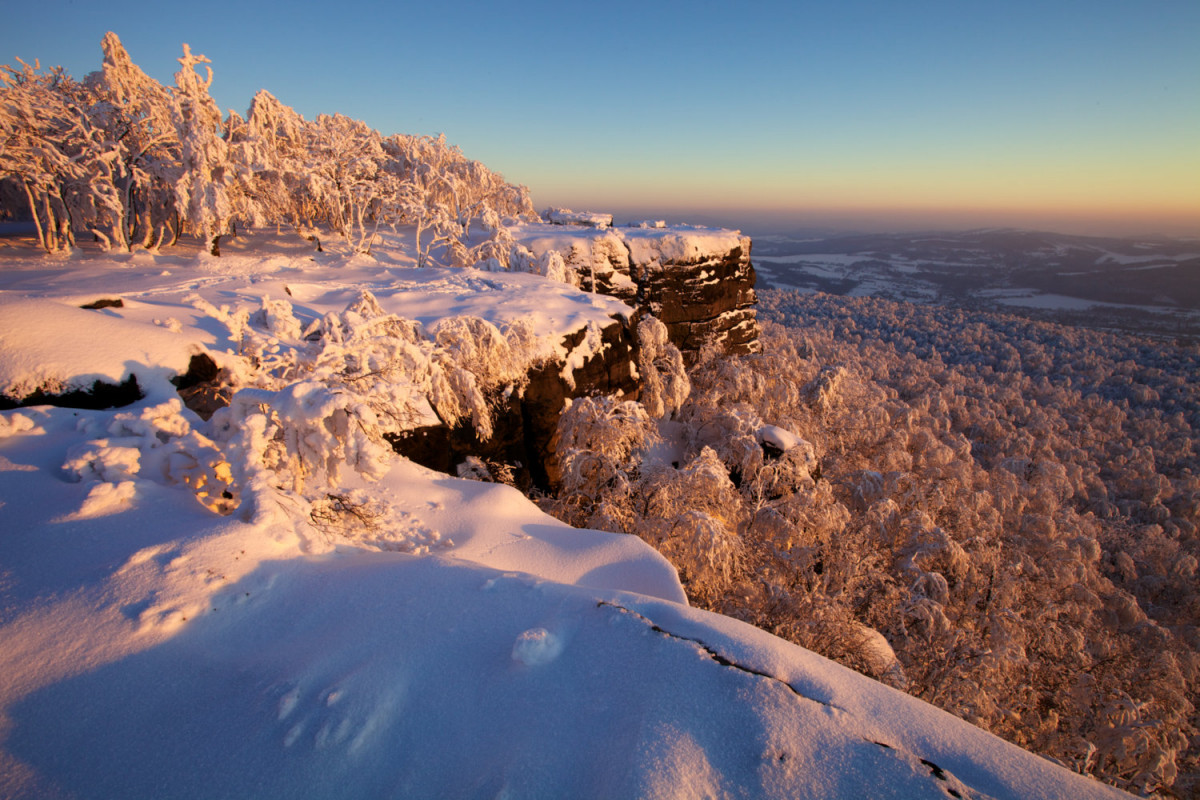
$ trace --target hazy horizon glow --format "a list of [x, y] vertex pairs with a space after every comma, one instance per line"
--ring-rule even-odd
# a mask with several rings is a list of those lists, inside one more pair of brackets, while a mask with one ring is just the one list
[[901, 5], [865, 0], [829, 5], [753, 1], [736, 7], [710, 2], [612, 2], [602, 9], [541, 1], [510, 6], [465, 2], [386, 7], [349, 0], [334, 6], [300, 0], [283, 9], [261, 0], [210, 2], [201, 15], [135, 0], [97, 4], [58, 2], [50, 9], [23, 4], [6, 10], [1, 56], [62, 65], [78, 79], [101, 65], [100, 40], [107, 29], [118, 33], [136, 63], [163, 83], [171, 83], [183, 42], [212, 59], [218, 104], [244, 113], [254, 92], [264, 87], [309, 118], [336, 111], [363, 120], [384, 133], [444, 133], [468, 155], [530, 187], [538, 206], [559, 205], [595, 210], [662, 209], [648, 216], [698, 215], [706, 221], [797, 217], [797, 225], [902, 227], [1057, 226], [1077, 232], [1200, 234], [1200, 2], [1173, 0], [1144, 3], [1018, 0], [1002, 6], [923, 1]]

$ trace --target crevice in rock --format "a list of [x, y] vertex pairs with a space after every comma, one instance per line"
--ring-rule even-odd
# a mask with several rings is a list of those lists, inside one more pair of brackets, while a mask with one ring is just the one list
[[488, 441], [480, 441], [469, 422], [452, 426], [442, 424], [386, 434], [385, 438], [396, 452], [423, 466], [453, 475], [457, 466], [471, 456], [511, 468], [514, 486], [523, 491], [553, 492], [559, 480], [559, 470], [555, 456], [558, 419], [570, 398], [598, 394], [612, 394], [627, 398], [636, 398], [639, 386], [633, 376], [637, 356], [635, 334], [637, 314], [631, 320], [616, 315], [601, 331], [601, 348], [572, 370], [574, 385], [569, 385], [562, 373], [573, 351], [582, 344], [587, 332], [583, 327], [564, 337], [562, 343], [568, 359], [551, 359], [532, 368], [522, 391], [509, 391], [502, 387], [493, 388], [487, 398], [493, 413], [494, 434]]
[[80, 306], [80, 308], [90, 310], [97, 310], [107, 308], [123, 308], [124, 304], [122, 298], [100, 298], [95, 301]]
[[204, 352], [191, 356], [188, 369], [184, 374], [171, 379], [185, 405], [205, 420], [209, 420], [216, 410], [229, 405], [232, 395], [228, 374], [223, 373], [213, 359]]

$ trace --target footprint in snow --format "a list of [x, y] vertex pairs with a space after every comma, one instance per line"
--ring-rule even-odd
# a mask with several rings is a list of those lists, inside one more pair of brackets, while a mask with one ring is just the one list
[[400, 687], [387, 687], [371, 692], [366, 696], [341, 685], [335, 685], [322, 692], [307, 695], [295, 686], [278, 700], [278, 719], [285, 727], [282, 743], [286, 749], [305, 742], [317, 750], [339, 748], [351, 755], [356, 755], [372, 746], [382, 732], [399, 720], [405, 691]]
[[535, 666], [548, 663], [556, 659], [562, 653], [563, 645], [561, 639], [543, 628], [534, 628], [524, 632], [518, 636], [513, 647], [512, 654], [513, 660], [523, 663], [528, 666]]

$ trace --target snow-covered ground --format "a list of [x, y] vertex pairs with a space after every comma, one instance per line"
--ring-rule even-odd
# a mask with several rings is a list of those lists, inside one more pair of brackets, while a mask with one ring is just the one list
[[[671, 565], [637, 538], [571, 528], [546, 516], [512, 488], [451, 478], [394, 457], [381, 474], [349, 472], [337, 490], [358, 498], [367, 523], [329, 522], [257, 462], [253, 431], [220, 431], [180, 406], [169, 379], [200, 350], [236, 369], [239, 325], [261, 313], [257, 354], [269, 354], [269, 333], [286, 329], [283, 301], [302, 325], [343, 309], [369, 291], [383, 309], [434, 329], [442, 319], [467, 313], [500, 325], [522, 318], [552, 348], [565, 332], [628, 311], [620, 303], [527, 275], [413, 269], [411, 240], [391, 239], [371, 257], [311, 253], [311, 245], [273, 237], [230, 242], [220, 260], [185, 253], [50, 260], [13, 246], [0, 248], [0, 387], [82, 386], [135, 374], [147, 397], [130, 407], [100, 411], [37, 407], [0, 412], [0, 797], [822, 797], [1109, 797], [1119, 792], [1066, 771], [946, 714], [742, 623], [690, 608]], [[79, 309], [100, 298], [122, 298], [120, 308]], [[224, 507], [213, 482], [231, 489]]]

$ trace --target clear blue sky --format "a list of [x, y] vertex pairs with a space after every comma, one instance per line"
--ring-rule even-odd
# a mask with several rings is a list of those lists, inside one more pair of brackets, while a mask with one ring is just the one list
[[244, 113], [255, 90], [266, 88], [307, 117], [340, 111], [385, 132], [444, 133], [467, 154], [532, 189], [536, 203], [747, 226], [753, 218], [874, 228], [1023, 224], [1092, 231], [1200, 231], [1200, 0], [945, 2], [659, 2], [551, 3], [216, 1], [184, 3], [0, 0], [0, 57], [60, 64], [78, 78], [101, 65], [100, 38], [113, 29], [145, 72], [170, 84], [184, 41], [213, 60], [217, 103]]

